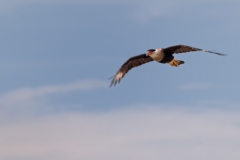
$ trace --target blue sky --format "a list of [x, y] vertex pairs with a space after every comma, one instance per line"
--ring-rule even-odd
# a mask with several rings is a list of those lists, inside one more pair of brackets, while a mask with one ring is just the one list
[[[240, 77], [238, 73], [240, 55], [239, 43], [240, 31], [239, 10], [240, 2], [236, 0], [199, 0], [195, 1], [185, 0], [174, 1], [170, 0], [139, 0], [38, 0], [32, 1], [26, 0], [16, 1], [1, 0], [0, 5], [0, 26], [1, 44], [0, 51], [1, 55], [0, 62], [1, 85], [0, 94], [0, 159], [13, 160], [67, 159], [102, 160], [125, 159], [133, 160], [150, 159], [161, 159], [166, 160], [173, 159], [184, 160], [188, 159], [223, 160], [227, 159], [236, 160], [240, 159], [240, 130], [239, 105]], [[177, 68], [153, 62], [131, 70], [117, 86], [109, 89], [110, 82], [108, 78], [115, 74], [119, 68], [129, 57], [144, 53], [147, 49], [166, 47], [178, 44], [183, 44], [228, 54], [227, 58], [208, 53], [198, 52], [175, 55], [177, 59], [184, 60], [185, 64]]]

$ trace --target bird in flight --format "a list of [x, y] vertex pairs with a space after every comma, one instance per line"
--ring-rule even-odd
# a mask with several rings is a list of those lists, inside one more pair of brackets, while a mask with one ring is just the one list
[[147, 50], [147, 52], [143, 54], [138, 55], [130, 58], [122, 65], [115, 75], [110, 78], [111, 80], [112, 78], [110, 86], [114, 86], [118, 83], [120, 83], [121, 79], [124, 77], [127, 72], [133, 68], [152, 61], [156, 61], [160, 63], [167, 63], [172, 66], [177, 67], [180, 65], [185, 63], [184, 61], [180, 60], [176, 60], [173, 55], [174, 53], [176, 54], [188, 52], [199, 51], [211, 53], [216, 54], [222, 56], [226, 56], [226, 54], [215, 52], [209, 50], [205, 50], [189, 46], [183, 45], [174, 45], [176, 46], [172, 46], [165, 48], [151, 49]]

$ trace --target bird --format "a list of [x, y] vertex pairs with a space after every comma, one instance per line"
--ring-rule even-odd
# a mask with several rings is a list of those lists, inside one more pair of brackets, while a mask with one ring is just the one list
[[185, 63], [184, 61], [175, 59], [173, 55], [173, 54], [177, 54], [181, 53], [199, 51], [206, 52], [215, 54], [221, 56], [226, 56], [226, 54], [224, 54], [208, 50], [206, 50], [189, 46], [180, 44], [178, 45], [176, 45], [165, 48], [149, 49], [145, 53], [135, 56], [129, 58], [120, 68], [116, 73], [114, 76], [110, 77], [110, 79], [112, 79], [109, 87], [115, 86], [116, 84], [120, 83], [121, 79], [125, 76], [128, 71], [135, 67], [137, 67], [144, 64], [149, 62], [154, 61], [165, 64], [166, 63], [167, 63], [171, 66], [176, 67]]

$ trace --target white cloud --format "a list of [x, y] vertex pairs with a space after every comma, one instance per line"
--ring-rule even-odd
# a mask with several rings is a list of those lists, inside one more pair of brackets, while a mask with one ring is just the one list
[[[146, 109], [135, 108], [101, 113], [69, 113], [53, 115], [37, 118], [33, 118], [26, 121], [4, 124], [0, 124], [1, 135], [0, 136], [0, 159], [13, 159], [36, 160], [41, 159], [50, 160], [54, 159], [63, 160], [67, 159], [76, 160], [82, 159], [87, 160], [101, 160], [124, 159], [129, 160], [162, 159], [162, 160], [173, 159], [184, 160], [188, 159], [203, 160], [210, 160], [214, 159], [223, 160], [229, 159], [234, 160], [238, 160], [240, 156], [239, 150], [240, 136], [240, 120], [238, 112], [228, 112], [220, 110], [207, 110], [196, 113], [192, 113], [185, 110], [179, 110], [175, 109], [169, 110], [159, 109], [149, 106], [145, 106]], [[164, 106], [156, 106], [160, 109]]]
[[180, 90], [200, 90], [211, 89], [216, 88], [216, 86], [212, 84], [208, 83], [204, 83], [194, 82], [196, 83], [191, 83], [185, 84], [179, 87]]
[[70, 92], [79, 91], [85, 91], [98, 89], [103, 88], [107, 88], [108, 84], [105, 82], [93, 80], [84, 80], [86, 81], [81, 81], [65, 84], [57, 85], [53, 85], [43, 86], [35, 88], [26, 88], [18, 89], [11, 91], [7, 93], [3, 93], [0, 97], [0, 109], [7, 111], [17, 110], [20, 109], [21, 111], [22, 107], [25, 107], [30, 106], [30, 107], [42, 105], [43, 102], [40, 103], [37, 99], [42, 98], [55, 94], [65, 94]]

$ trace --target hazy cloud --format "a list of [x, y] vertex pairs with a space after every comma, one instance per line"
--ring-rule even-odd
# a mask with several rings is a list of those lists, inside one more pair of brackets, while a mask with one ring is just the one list
[[43, 159], [48, 160], [57, 159], [62, 160], [66, 159], [77, 160], [81, 159], [90, 160], [101, 160], [124, 159], [134, 160], [157, 159], [173, 159], [184, 160], [188, 159], [203, 160], [201, 159], [210, 160], [214, 159], [223, 160], [229, 159], [234, 160], [238, 160], [240, 156], [239, 150], [240, 136], [240, 119], [237, 113], [218, 110], [207, 110], [196, 113], [189, 112], [183, 109], [180, 111], [176, 109], [168, 110], [153, 108], [146, 105], [144, 109], [129, 109], [100, 113], [70, 113], [60, 114], [37, 118], [33, 118], [26, 121], [0, 125], [1, 134], [0, 139], [0, 159], [14, 159], [37, 160]]
[[65, 94], [70, 92], [79, 91], [85, 91], [98, 89], [103, 88], [107, 88], [108, 84], [106, 82], [93, 80], [86, 80], [84, 81], [80, 81], [66, 84], [58, 85], [52, 85], [44, 86], [33, 88], [23, 88], [14, 90], [7, 93], [3, 93], [0, 97], [0, 109], [4, 110], [5, 111], [9, 111], [13, 110], [22, 109], [22, 107], [29, 107], [27, 106], [34, 108], [40, 105], [40, 106], [43, 105], [44, 101], [39, 102], [35, 103], [36, 100], [40, 98], [45, 98], [48, 96], [55, 94]]

